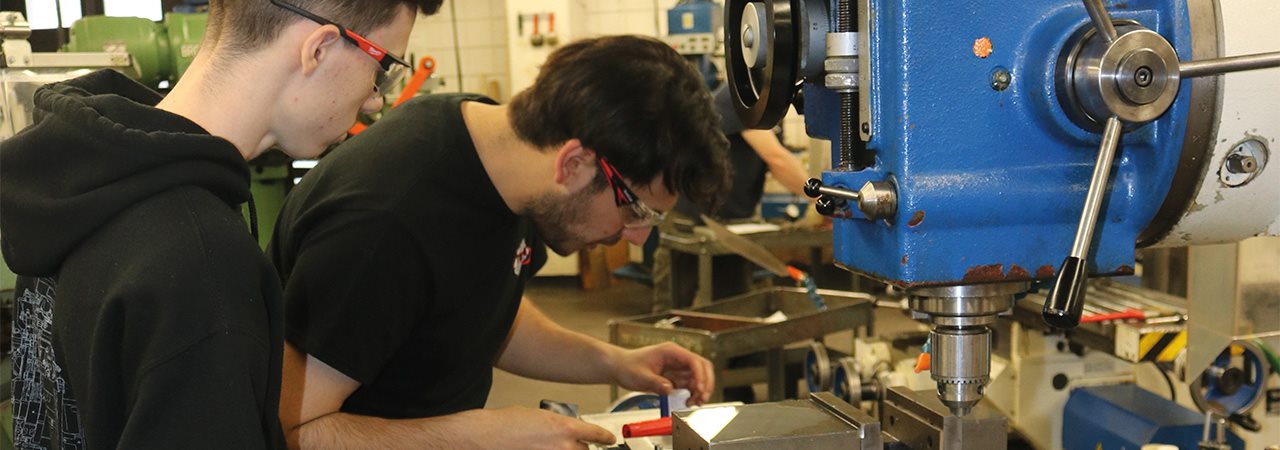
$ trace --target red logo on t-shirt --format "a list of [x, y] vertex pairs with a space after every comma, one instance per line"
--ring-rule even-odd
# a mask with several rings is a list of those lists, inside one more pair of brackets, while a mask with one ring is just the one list
[[519, 276], [523, 266], [530, 264], [532, 260], [532, 250], [523, 239], [516, 250], [513, 262], [513, 271], [515, 275]]

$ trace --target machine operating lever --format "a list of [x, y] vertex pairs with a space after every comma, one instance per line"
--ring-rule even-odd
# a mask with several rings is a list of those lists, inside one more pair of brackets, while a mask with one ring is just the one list
[[1118, 35], [1113, 23], [1108, 14], [1101, 0], [1084, 0], [1084, 3], [1096, 30], [1108, 43], [1114, 42]]
[[1115, 153], [1121, 137], [1122, 125], [1118, 117], [1112, 116], [1107, 120], [1090, 184], [1070, 255], [1064, 261], [1050, 290], [1042, 312], [1045, 321], [1052, 326], [1060, 328], [1072, 328], [1079, 325], [1083, 309], [1088, 271], [1087, 258], [1094, 230], [1100, 210]]
[[[1088, 254], [1109, 178], [1111, 167], [1122, 132], [1121, 118], [1135, 126], [1157, 118], [1159, 114], [1143, 115], [1108, 104], [1109, 113], [1090, 114], [1093, 118], [1110, 116], [1106, 122], [1094, 169], [1070, 254], [1063, 262], [1051, 287], [1042, 312], [1045, 322], [1057, 328], [1074, 328], [1081, 322], [1088, 274]], [[1170, 83], [1159, 85], [1165, 92], [1176, 91], [1179, 79], [1220, 74], [1229, 72], [1276, 67], [1280, 67], [1280, 52], [1263, 53], [1194, 61], [1177, 61], [1171, 47], [1166, 49], [1171, 56], [1155, 66], [1160, 67], [1176, 66], [1176, 73], [1166, 73], [1167, 69], [1156, 70]], [[1132, 45], [1123, 42], [1142, 42], [1142, 34], [1127, 33], [1118, 37], [1115, 25], [1104, 6], [1104, 0], [1082, 0], [1098, 36], [1103, 39], [1106, 51], [1121, 55], [1113, 63], [1120, 65], [1114, 71], [1127, 71], [1126, 66], [1140, 51], [1155, 55], [1153, 48], [1128, 49]], [[1093, 71], [1100, 79], [1116, 76], [1123, 78], [1128, 75], [1107, 72], [1107, 56], [1103, 55], [1101, 66], [1084, 69]], [[1147, 97], [1125, 97], [1136, 102], [1130, 105], [1155, 105], [1156, 96]], [[1132, 85], [1125, 85], [1136, 92], [1148, 86], [1136, 78]], [[1160, 113], [1168, 108], [1167, 102], [1152, 111]], [[1140, 66], [1134, 76], [1145, 69], [1150, 76], [1151, 67]], [[1108, 94], [1104, 91], [1093, 95], [1101, 95], [1105, 101]], [[1168, 42], [1158, 42], [1166, 47]]]
[[804, 190], [805, 194], [812, 198], [817, 198], [821, 196], [828, 196], [843, 200], [850, 200], [857, 202], [861, 200], [861, 192], [824, 185], [820, 179], [812, 178], [805, 183]]
[[1231, 72], [1280, 67], [1280, 52], [1262, 53], [1192, 61], [1184, 61], [1179, 64], [1179, 76], [1185, 78], [1216, 75]]

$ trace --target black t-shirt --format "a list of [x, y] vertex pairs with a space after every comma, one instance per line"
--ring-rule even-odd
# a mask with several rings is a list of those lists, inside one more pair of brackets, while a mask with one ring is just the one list
[[[721, 130], [728, 138], [730, 144], [728, 154], [732, 175], [730, 190], [723, 196], [723, 202], [712, 216], [724, 219], [742, 219], [754, 216], [756, 208], [762, 198], [767, 165], [743, 138], [741, 134], [746, 128], [738, 117], [732, 102], [732, 97], [726, 86], [722, 85], [713, 94], [715, 106], [721, 117]], [[705, 206], [694, 204], [682, 196], [673, 210], [690, 217], [695, 218], [708, 211]]]
[[546, 262], [545, 249], [530, 220], [516, 215], [507, 207], [482, 166], [459, 109], [463, 101], [495, 102], [476, 95], [433, 95], [416, 98], [392, 110], [370, 128], [335, 149], [293, 190], [282, 209], [269, 253], [285, 282], [286, 336], [288, 342], [362, 384], [341, 407], [344, 412], [390, 418], [430, 417], [483, 407], [492, 381], [492, 366], [515, 318], [526, 281]]

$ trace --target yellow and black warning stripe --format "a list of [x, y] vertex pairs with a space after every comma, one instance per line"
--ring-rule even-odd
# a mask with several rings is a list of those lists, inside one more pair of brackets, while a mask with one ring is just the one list
[[1187, 332], [1183, 330], [1174, 332], [1155, 332], [1144, 334], [1141, 338], [1139, 344], [1139, 361], [1171, 362], [1185, 349], [1187, 342]]

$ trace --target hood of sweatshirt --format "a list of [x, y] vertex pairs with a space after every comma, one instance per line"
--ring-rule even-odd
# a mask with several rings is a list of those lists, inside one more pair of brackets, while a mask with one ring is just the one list
[[126, 209], [157, 194], [183, 186], [203, 188], [225, 201], [229, 207], [236, 207], [249, 198], [249, 173], [247, 164], [232, 143], [212, 135], [193, 122], [181, 116], [155, 108], [161, 97], [155, 92], [112, 70], [101, 70], [72, 80], [43, 86], [34, 95], [34, 124], [2, 143], [0, 147], [0, 251], [13, 272], [26, 276], [48, 276], [56, 274], [66, 256], [107, 221]]

